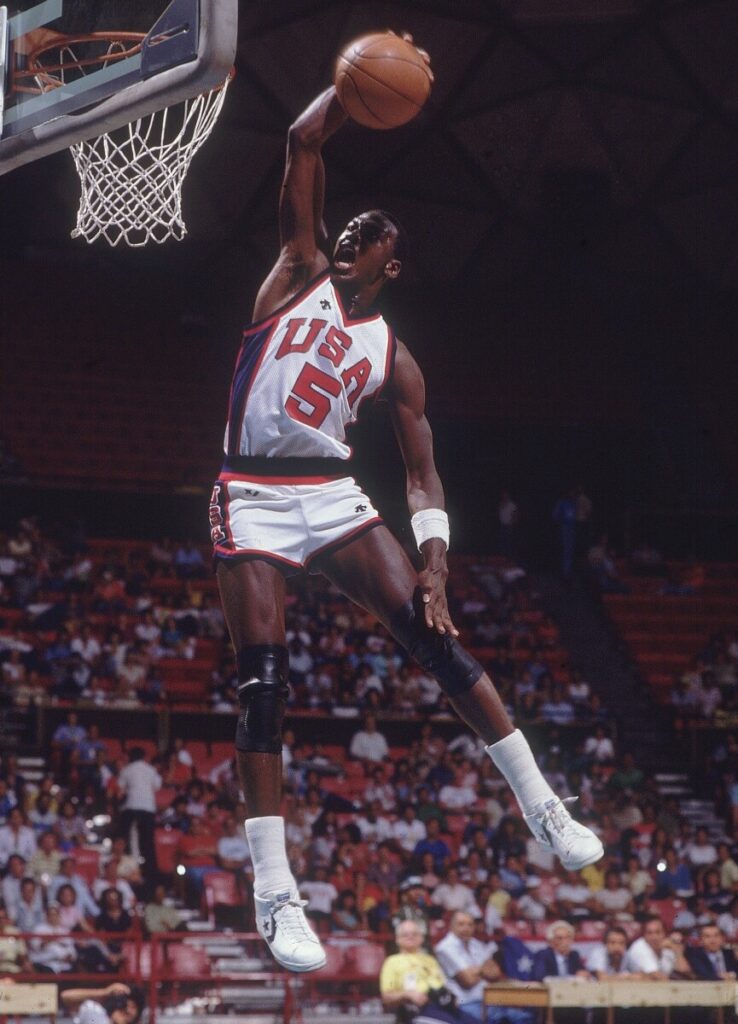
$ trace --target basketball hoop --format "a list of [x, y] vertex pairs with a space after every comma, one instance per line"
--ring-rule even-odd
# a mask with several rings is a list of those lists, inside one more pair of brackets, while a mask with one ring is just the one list
[[[222, 85], [175, 106], [156, 111], [117, 130], [69, 147], [81, 182], [81, 198], [73, 238], [83, 237], [89, 244], [103, 236], [113, 248], [123, 241], [131, 247], [141, 247], [150, 242], [160, 244], [171, 238], [181, 240], [188, 233], [182, 215], [182, 187], [192, 159], [210, 135], [222, 108], [233, 70]], [[16, 76], [30, 80], [30, 84], [16, 83], [16, 89], [42, 94], [138, 54], [146, 37], [142, 34], [121, 32], [59, 37], [29, 53], [27, 68]]]

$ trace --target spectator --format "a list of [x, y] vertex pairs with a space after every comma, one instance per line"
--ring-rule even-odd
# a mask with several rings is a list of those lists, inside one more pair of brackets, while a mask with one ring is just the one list
[[[133, 924], [133, 919], [124, 907], [121, 893], [117, 888], [110, 887], [103, 890], [100, 897], [101, 911], [94, 923], [96, 931], [104, 933], [117, 933], [124, 934], [131, 931]], [[119, 967], [125, 958], [121, 942], [106, 940], [100, 944], [104, 958], [108, 961], [112, 968]]]
[[692, 868], [699, 868], [715, 864], [718, 860], [718, 854], [715, 845], [710, 841], [708, 831], [705, 826], [699, 826], [696, 831], [695, 839], [690, 843], [688, 843], [685, 849], [685, 858]]
[[595, 910], [606, 919], [614, 917], [621, 920], [632, 920], [635, 910], [632, 893], [621, 881], [619, 872], [612, 868], [606, 871], [604, 888], [596, 892], [592, 898], [592, 903]]
[[414, 804], [408, 803], [402, 807], [401, 815], [397, 821], [392, 824], [392, 837], [401, 853], [407, 857], [412, 855], [419, 842], [427, 837], [426, 825], [417, 818]]
[[126, 852], [126, 841], [124, 836], [115, 836], [112, 841], [112, 847], [108, 861], [115, 865], [115, 876], [128, 882], [131, 887], [135, 887], [141, 884], [142, 878], [138, 860]]
[[161, 778], [154, 768], [144, 760], [144, 752], [141, 747], [133, 746], [129, 754], [129, 764], [120, 771], [118, 783], [124, 797], [120, 819], [120, 829], [130, 848], [130, 836], [133, 825], [137, 826], [139, 852], [143, 860], [143, 876], [147, 885], [151, 885], [156, 877], [156, 858], [154, 844], [154, 833], [156, 809], [156, 792], [160, 789], [162, 782]]
[[689, 948], [686, 952], [686, 957], [694, 975], [699, 980], [735, 980], [738, 975], [738, 961], [732, 948], [725, 945], [725, 936], [719, 927], [714, 924], [703, 924], [700, 929], [700, 946], [696, 948]]
[[463, 911], [474, 918], [480, 917], [481, 913], [476, 903], [473, 889], [461, 882], [459, 878], [459, 870], [457, 865], [449, 865], [443, 877], [443, 881], [437, 886], [431, 898], [431, 902], [435, 905], [442, 907], [445, 912]]
[[364, 720], [364, 728], [353, 735], [349, 747], [349, 754], [351, 758], [362, 761], [367, 769], [377, 763], [389, 758], [389, 746], [384, 735], [377, 730], [377, 719], [373, 714], [367, 714]]
[[545, 932], [549, 945], [535, 954], [533, 962], [532, 975], [534, 980], [541, 981], [549, 977], [579, 977], [588, 978], [589, 974], [584, 965], [578, 952], [573, 949], [574, 929], [568, 921], [560, 920], [552, 923]]
[[615, 978], [638, 979], [641, 975], [629, 972], [626, 968], [626, 956], [628, 943], [627, 934], [623, 928], [618, 926], [610, 926], [604, 934], [603, 942], [596, 945], [590, 952], [586, 966], [590, 973], [599, 981], [611, 980]]
[[185, 869], [183, 874], [185, 900], [188, 906], [193, 907], [199, 905], [205, 875], [218, 869], [217, 862], [217, 840], [206, 828], [201, 817], [192, 817], [189, 832], [181, 836], [176, 847], [178, 862]]
[[733, 897], [730, 903], [727, 911], [719, 915], [716, 922], [718, 926], [729, 941], [734, 942], [738, 939], [738, 895]]
[[426, 937], [429, 931], [429, 915], [426, 903], [426, 894], [419, 876], [414, 875], [406, 878], [400, 885], [400, 902], [396, 912], [393, 916], [392, 922], [394, 926], [403, 921], [413, 921]]
[[73, 847], [83, 845], [87, 839], [87, 829], [85, 821], [78, 812], [73, 801], [68, 799], [62, 803], [59, 819], [56, 825], [56, 829], [62, 849], [67, 850]]
[[134, 987], [117, 982], [102, 989], [66, 989], [60, 993], [60, 1000], [66, 1010], [74, 1013], [75, 1024], [137, 1024], [141, 1016], [145, 1003], [142, 992]]
[[235, 817], [231, 813], [223, 820], [223, 835], [217, 840], [217, 856], [220, 867], [239, 874], [249, 869], [251, 862], [251, 856], [244, 829], [240, 827]]
[[367, 928], [366, 916], [361, 914], [358, 908], [356, 895], [352, 890], [347, 889], [340, 891], [334, 903], [331, 914], [332, 931], [343, 932], [355, 932]]
[[442, 873], [451, 854], [450, 848], [440, 836], [440, 824], [438, 819], [432, 818], [426, 822], [426, 837], [418, 842], [414, 849], [413, 854], [416, 859], [420, 859], [426, 853], [432, 853], [435, 871]]
[[66, 883], [59, 886], [56, 901], [52, 901], [48, 904], [57, 903], [60, 923], [65, 931], [83, 930], [87, 931], [91, 930], [86, 917], [77, 899], [76, 892], [71, 884]]
[[62, 858], [58, 875], [51, 879], [48, 891], [48, 898], [52, 901], [59, 901], [59, 892], [62, 886], [67, 885], [71, 886], [76, 896], [76, 902], [83, 916], [93, 918], [100, 913], [99, 907], [93, 898], [88, 885], [80, 875], [75, 872], [75, 862], [73, 857], [67, 856]]
[[10, 810], [7, 817], [7, 823], [0, 828], [0, 871], [4, 870], [11, 855], [18, 854], [23, 857], [26, 862], [30, 860], [36, 852], [37, 844], [33, 829], [26, 825], [23, 813], [18, 806], [13, 806]]
[[444, 811], [457, 812], [469, 809], [477, 801], [477, 795], [474, 789], [468, 785], [463, 768], [457, 766], [453, 772], [452, 782], [441, 787], [438, 797], [439, 804]]
[[730, 847], [725, 841], [717, 843], [718, 864], [720, 872], [720, 880], [722, 888], [727, 891], [734, 893], [738, 891], [738, 865], [732, 855]]
[[500, 495], [498, 506], [499, 536], [499, 551], [501, 555], [511, 559], [516, 558], [517, 546], [517, 540], [516, 536], [519, 517], [519, 511], [518, 506], [512, 498], [508, 490], [503, 490]]
[[95, 879], [92, 890], [94, 899], [100, 902], [105, 893], [110, 889], [116, 890], [120, 897], [124, 909], [128, 911], [132, 910], [136, 901], [135, 893], [129, 883], [124, 879], [118, 876], [115, 862], [110, 860], [103, 866], [101, 878]]
[[335, 886], [328, 879], [328, 871], [326, 865], [318, 864], [313, 871], [313, 878], [309, 878], [301, 882], [300, 890], [308, 900], [307, 915], [315, 920], [318, 925], [328, 926], [331, 920], [334, 902], [338, 896], [338, 892]]
[[48, 885], [52, 877], [59, 873], [62, 855], [58, 848], [57, 836], [49, 830], [41, 835], [38, 842], [38, 848], [28, 864], [28, 872], [38, 882], [44, 886]]
[[[590, 904], [592, 895], [589, 887], [585, 884], [578, 871], [564, 871], [562, 880], [556, 890], [556, 913], [568, 921], [580, 920], [591, 916]], [[629, 900], [631, 895], [626, 891]], [[620, 880], [616, 876], [616, 883]]]
[[176, 930], [182, 927], [183, 919], [178, 910], [172, 905], [167, 902], [166, 886], [160, 884], [155, 887], [152, 899], [144, 908], [143, 922], [146, 931], [149, 935], [156, 933]]
[[33, 928], [33, 934], [40, 937], [30, 940], [30, 957], [34, 968], [39, 971], [60, 974], [71, 971], [78, 957], [73, 939], [61, 937], [58, 933], [66, 929], [60, 919], [58, 904], [51, 903], [46, 912], [46, 918]]
[[192, 540], [188, 540], [176, 550], [174, 557], [175, 572], [180, 579], [187, 579], [202, 578], [205, 574], [205, 566], [202, 553]]
[[656, 980], [667, 980], [677, 968], [677, 955], [670, 940], [667, 938], [662, 920], [656, 915], [651, 915], [645, 920], [642, 936], [633, 942], [626, 953], [626, 970]]
[[398, 1024], [412, 1020], [422, 1011], [422, 1018], [457, 1024], [476, 1024], [476, 1019], [458, 1009], [443, 1009], [437, 1001], [445, 989], [445, 979], [438, 961], [429, 953], [422, 951], [424, 933], [415, 921], [405, 920], [396, 925], [395, 938], [399, 952], [388, 957], [382, 965], [379, 982], [382, 1001], [385, 1010], [395, 1012]]
[[27, 947], [23, 939], [18, 938], [19, 929], [11, 923], [6, 908], [0, 903], [0, 977], [7, 974], [15, 974], [24, 971], [31, 970], [31, 964], [28, 956]]
[[475, 922], [471, 915], [457, 910], [450, 919], [448, 934], [435, 946], [434, 953], [447, 979], [446, 985], [457, 1001], [458, 1008], [479, 1022], [494, 1024], [499, 1021], [508, 1024], [529, 1024], [532, 1018], [531, 1011], [499, 1007], [484, 1008], [484, 988], [487, 983], [500, 980], [502, 972], [494, 957], [498, 946], [493, 942], [484, 942], [474, 937]]
[[16, 909], [15, 918], [15, 923], [21, 932], [31, 932], [44, 918], [43, 902], [41, 889], [33, 878], [27, 876], [21, 881], [20, 894], [20, 899]]
[[58, 822], [58, 815], [52, 804], [52, 800], [50, 795], [46, 793], [40, 793], [38, 796], [34, 805], [28, 813], [28, 817], [29, 825], [33, 828], [37, 835], [55, 828]]
[[660, 899], [678, 896], [683, 897], [692, 895], [694, 891], [694, 883], [689, 868], [683, 861], [679, 859], [675, 849], [670, 845], [664, 852], [664, 859], [657, 864], [657, 887], [653, 897]]
[[604, 726], [600, 725], [596, 727], [594, 736], [588, 737], [585, 742], [584, 753], [595, 762], [605, 763], [613, 760], [615, 755], [613, 744]]
[[[59, 725], [53, 733], [51, 742], [52, 754], [55, 758], [58, 770], [62, 778], [66, 780], [71, 763], [79, 745], [86, 737], [87, 733], [85, 728], [79, 724], [78, 715], [72, 711], [67, 714], [65, 722]], [[46, 650], [46, 658], [52, 665], [52, 673], [54, 664], [65, 664], [72, 655], [71, 647], [67, 642], [67, 636], [66, 631], [59, 631], [56, 644]]]
[[12, 854], [8, 859], [6, 874], [0, 885], [0, 891], [2, 898], [0, 902], [4, 905], [11, 920], [15, 920], [17, 910], [21, 897], [21, 883], [26, 874], [26, 861], [20, 854]]

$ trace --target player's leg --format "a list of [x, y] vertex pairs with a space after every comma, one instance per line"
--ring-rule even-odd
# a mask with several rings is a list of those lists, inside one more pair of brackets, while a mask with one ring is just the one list
[[377, 617], [414, 658], [436, 678], [460, 717], [485, 741], [487, 752], [510, 785], [536, 838], [546, 846], [552, 846], [567, 867], [578, 869], [601, 858], [603, 851], [601, 843], [593, 833], [573, 820], [543, 777], [523, 734], [514, 727], [488, 674], [452, 637], [440, 635], [426, 626], [418, 587], [417, 574], [401, 546], [385, 527], [379, 527], [343, 547], [322, 556], [316, 564], [327, 577], [350, 598]]
[[247, 809], [246, 830], [254, 871], [254, 890], [257, 928], [267, 942], [275, 958], [286, 968], [300, 972], [318, 969], [325, 964], [325, 954], [305, 918], [296, 883], [287, 860], [284, 824], [280, 811], [282, 784], [281, 729], [288, 690], [288, 656], [285, 637], [284, 608], [285, 581], [282, 572], [264, 560], [235, 562], [218, 561], [217, 577], [224, 613], [236, 656], [238, 671], [239, 714], [236, 737], [237, 766]]

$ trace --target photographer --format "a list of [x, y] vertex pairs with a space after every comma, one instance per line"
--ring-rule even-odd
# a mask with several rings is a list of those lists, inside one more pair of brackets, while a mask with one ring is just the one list
[[405, 920], [398, 923], [395, 929], [395, 937], [399, 952], [390, 956], [384, 961], [380, 974], [380, 992], [384, 1008], [389, 1011], [395, 1011], [397, 1024], [422, 1024], [439, 1021], [449, 1024], [477, 1024], [476, 1019], [458, 1009], [454, 998], [445, 986], [445, 978], [438, 962], [431, 954], [421, 951], [424, 938], [423, 932], [417, 923], [411, 920]]
[[75, 1024], [137, 1024], [141, 1016], [144, 1006], [143, 993], [134, 986], [130, 986], [119, 982], [115, 982], [102, 989], [69, 989], [60, 993], [61, 1004], [70, 1012], [76, 1011], [74, 1018]]

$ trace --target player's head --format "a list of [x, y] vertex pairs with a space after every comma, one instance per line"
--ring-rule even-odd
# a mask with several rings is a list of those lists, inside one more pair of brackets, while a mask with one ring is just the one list
[[407, 236], [400, 222], [393, 215], [377, 209], [364, 212], [352, 218], [340, 234], [334, 248], [331, 269], [331, 275], [334, 282], [344, 281], [353, 285], [372, 284], [381, 284], [398, 277], [407, 252]]

